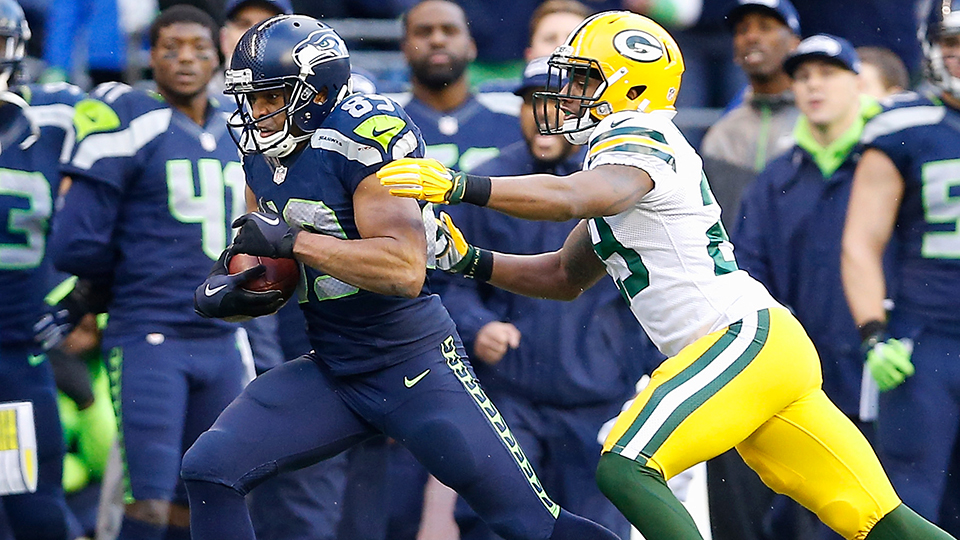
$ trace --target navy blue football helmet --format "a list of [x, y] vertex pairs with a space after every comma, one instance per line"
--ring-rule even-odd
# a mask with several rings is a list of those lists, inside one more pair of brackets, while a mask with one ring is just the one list
[[23, 10], [15, 0], [0, 0], [0, 52], [0, 92], [8, 89], [24, 57], [26, 44], [31, 35]]
[[926, 78], [934, 85], [960, 100], [960, 78], [951, 74], [944, 63], [943, 52], [939, 42], [944, 37], [960, 35], [960, 0], [933, 0], [925, 4], [929, 5], [928, 17], [921, 21], [919, 28], [918, 35], [924, 53], [924, 69]]
[[[279, 15], [252, 27], [241, 38], [236, 48], [225, 76], [225, 94], [236, 96], [238, 109], [230, 119], [229, 126], [240, 131], [235, 141], [243, 154], [261, 153], [273, 157], [282, 157], [291, 153], [301, 141], [308, 139], [313, 131], [317, 130], [336, 105], [350, 92], [350, 64], [348, 50], [342, 38], [329, 26], [311, 17], [299, 15]], [[254, 118], [249, 102], [249, 93], [281, 89], [285, 92], [285, 106], [261, 118]], [[263, 136], [257, 123], [280, 114], [286, 115], [283, 130]]]

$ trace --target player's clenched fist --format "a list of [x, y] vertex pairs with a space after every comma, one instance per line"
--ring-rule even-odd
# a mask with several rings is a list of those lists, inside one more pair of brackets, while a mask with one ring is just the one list
[[481, 206], [486, 205], [490, 192], [490, 181], [488, 177], [476, 176], [448, 169], [435, 159], [427, 158], [405, 158], [388, 163], [376, 173], [382, 184], [389, 188], [391, 194], [395, 196], [413, 198], [435, 203], [454, 204], [465, 202]]

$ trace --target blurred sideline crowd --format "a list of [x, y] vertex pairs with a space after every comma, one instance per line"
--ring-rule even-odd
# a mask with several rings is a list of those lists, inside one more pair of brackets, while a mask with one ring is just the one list
[[[387, 94], [401, 104], [423, 133], [427, 155], [454, 169], [490, 176], [537, 173], [568, 174], [582, 168], [583, 149], [537, 131], [531, 94], [546, 87], [546, 59], [589, 14], [610, 9], [632, 10], [660, 22], [676, 37], [687, 65], [677, 101], [677, 124], [699, 152], [741, 265], [798, 315], [817, 347], [823, 364], [824, 391], [873, 443], [903, 501], [953, 535], [960, 535], [960, 455], [955, 448], [960, 407], [948, 389], [960, 381], [954, 349], [926, 367], [943, 380], [915, 389], [922, 366], [906, 352], [893, 361], [865, 364], [864, 336], [844, 298], [849, 276], [841, 276], [842, 236], [855, 171], [868, 143], [870, 121], [892, 104], [939, 93], [918, 37], [933, 4], [925, 0], [196, 0], [188, 3], [209, 17], [219, 68], [202, 82], [224, 119], [236, 108], [232, 97], [223, 95], [223, 70], [243, 32], [272, 15], [296, 13], [314, 16], [340, 30], [351, 51], [353, 91]], [[562, 506], [630, 539], [630, 525], [599, 491], [593, 478], [605, 430], [664, 356], [641, 334], [613, 282], [605, 281], [570, 303], [526, 298], [438, 272], [430, 278], [456, 323], [479, 379], [512, 428], [551, 496]], [[142, 452], [141, 467], [150, 468], [148, 448], [125, 443], [118, 413], [120, 363], [99, 340], [109, 320], [81, 289], [88, 284], [64, 273], [25, 280], [23, 266], [0, 251], [1, 290], [34, 287], [45, 297], [45, 315], [27, 338], [0, 325], [0, 366], [10, 350], [51, 371], [31, 381], [41, 393], [52, 380], [59, 389], [54, 410], [33, 403], [37, 421], [58, 417], [62, 430], [36, 429], [40, 461], [53, 455], [62, 463], [41, 466], [40, 504], [25, 494], [4, 495], [0, 513], [0, 538], [189, 538], [189, 513], [181, 484], [149, 505], [132, 497], [127, 462]], [[158, 0], [18, 0], [30, 31], [9, 27], [14, 0], [1, 0], [0, 28], [10, 60], [16, 46], [9, 36], [23, 39], [26, 55], [14, 79], [4, 78], [0, 111], [0, 158], [21, 128], [7, 111], [43, 111], [26, 117], [57, 119], [35, 124], [56, 172], [75, 142], [108, 120], [87, 96], [108, 102], [127, 85], [148, 89], [179, 84], [175, 66], [161, 64], [155, 17], [180, 1]], [[404, 448], [383, 436], [365, 441], [336, 458], [269, 480], [247, 498], [258, 539], [373, 540], [494, 540], [498, 538], [456, 494], [431, 477]], [[804, 540], [840, 538], [799, 505], [770, 491], [732, 450], [706, 464], [711, 536], [717, 540]], [[576, 223], [532, 223], [464, 205], [448, 210], [471, 243], [495, 250], [533, 254], [558, 249]], [[243, 323], [241, 355], [248, 379], [309, 351], [302, 315], [293, 301], [276, 314]], [[207, 410], [203, 426], [190, 426], [198, 406], [186, 398], [174, 407], [183, 453], [219, 412]], [[55, 184], [37, 234], [46, 234], [60, 186]], [[959, 214], [939, 216], [946, 234], [960, 234]], [[23, 227], [3, 231], [4, 247], [22, 242]], [[947, 199], [960, 200], [955, 178], [942, 185]], [[30, 535], [57, 521], [67, 524], [61, 533]], [[669, 484], [683, 500], [688, 478], [682, 475]], [[17, 372], [1, 367], [4, 385], [18, 385]], [[63, 512], [50, 509], [60, 492], [66, 495]], [[63, 471], [55, 487], [43, 474], [55, 469]], [[21, 205], [0, 205], [13, 221]], [[18, 194], [0, 181], [0, 199]], [[956, 107], [950, 99], [934, 98], [936, 106]], [[44, 454], [43, 442], [56, 438], [59, 444]], [[944, 400], [919, 403], [924, 392]], [[937, 329], [956, 337], [960, 326]], [[920, 322], [914, 335], [937, 324]], [[237, 191], [233, 208], [246, 208]], [[36, 355], [26, 340], [44, 347]]]

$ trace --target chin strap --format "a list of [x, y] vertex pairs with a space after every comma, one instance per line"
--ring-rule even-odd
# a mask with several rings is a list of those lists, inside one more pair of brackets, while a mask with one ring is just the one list
[[294, 136], [288, 133], [281, 141], [271, 148], [264, 151], [263, 154], [272, 157], [280, 158], [285, 157], [294, 151], [299, 143], [309, 139], [312, 135], [312, 133], [308, 133], [300, 136]]

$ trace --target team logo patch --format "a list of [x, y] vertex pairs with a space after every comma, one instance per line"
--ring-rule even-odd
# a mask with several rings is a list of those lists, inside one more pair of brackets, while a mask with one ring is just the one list
[[348, 57], [347, 47], [340, 37], [330, 28], [325, 28], [313, 32], [293, 49], [293, 59], [300, 68], [302, 74], [314, 75], [313, 68], [325, 62], [335, 59]]
[[644, 31], [631, 29], [622, 31], [615, 36], [613, 42], [615, 49], [622, 55], [630, 59], [640, 62], [653, 62], [659, 60], [664, 54], [664, 45], [650, 33]]

